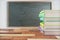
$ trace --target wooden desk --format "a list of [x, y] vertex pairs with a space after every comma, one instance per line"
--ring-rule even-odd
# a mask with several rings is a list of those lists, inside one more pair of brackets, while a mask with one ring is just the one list
[[[25, 30], [21, 30], [21, 29], [0, 29], [0, 31], [5, 31], [5, 32], [0, 32], [0, 34], [10, 34], [10, 36], [7, 36], [7, 35], [4, 36], [4, 35], [3, 36], [0, 35], [0, 40], [27, 40], [28, 38], [33, 38], [34, 39], [36, 38], [39, 39], [40, 38], [40, 39], [57, 39], [56, 36], [46, 36], [46, 35], [44, 35], [44, 33], [41, 33], [39, 30], [26, 30], [26, 29]], [[34, 34], [31, 36], [28, 35], [28, 36], [18, 36], [18, 35], [17, 36], [13, 36], [11, 34], [14, 34], [15, 35], [15, 34], [18, 34], [21, 35], [21, 34]], [[6, 31], [7, 31], [7, 32]]]

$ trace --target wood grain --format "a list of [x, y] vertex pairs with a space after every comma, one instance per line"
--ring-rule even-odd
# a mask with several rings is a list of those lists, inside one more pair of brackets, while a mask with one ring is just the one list
[[[5, 32], [5, 34], [10, 34], [11, 36], [8, 36], [6, 35], [5, 36], [3, 35], [3, 36], [1, 36], [2, 33], [0, 32], [0, 40], [28, 40], [28, 37], [30, 39], [30, 38], [33, 38], [33, 39], [57, 39], [56, 36], [46, 36], [46, 35], [44, 35], [44, 33], [42, 33], [39, 30], [26, 30], [25, 28], [24, 30], [17, 30], [17, 29], [12, 29], [15, 30], [15, 31], [10, 30], [12, 31], [11, 34], [10, 34], [9, 29], [7, 30], [5, 29], [5, 31], [8, 31], [7, 33]], [[17, 35], [15, 35], [16, 32], [17, 34], [21, 33], [21, 34], [35, 34], [35, 36], [33, 36], [31, 35], [31, 36], [27, 36], [25, 35], [25, 36], [17, 36]], [[11, 35], [13, 33], [13, 35], [15, 35], [15, 36], [13, 36]], [[2, 31], [1, 29], [0, 31]], [[3, 33], [4, 34], [4, 32]], [[18, 31], [18, 32], [17, 31]]]

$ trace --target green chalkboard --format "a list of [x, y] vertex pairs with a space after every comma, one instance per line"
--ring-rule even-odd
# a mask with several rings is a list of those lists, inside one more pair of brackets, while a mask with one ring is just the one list
[[28, 26], [26, 27], [35, 26], [39, 26], [40, 24], [39, 25], [40, 21], [40, 18], [38, 17], [41, 10], [50, 10], [51, 8], [51, 3], [49, 2], [8, 2], [8, 5], [9, 9], [8, 7], [9, 13], [9, 17], [8, 15], [9, 19], [8, 25], [9, 24], [8, 26], [10, 27], [17, 26], [19, 27], [22, 26]]

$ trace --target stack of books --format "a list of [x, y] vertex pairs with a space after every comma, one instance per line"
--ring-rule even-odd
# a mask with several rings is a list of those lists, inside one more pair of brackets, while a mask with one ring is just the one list
[[45, 12], [44, 17], [44, 28], [43, 28], [45, 36], [46, 35], [60, 35], [60, 10], [44, 10], [44, 14]]

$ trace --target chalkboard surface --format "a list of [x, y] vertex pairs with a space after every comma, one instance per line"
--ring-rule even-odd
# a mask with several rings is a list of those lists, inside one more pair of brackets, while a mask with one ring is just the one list
[[8, 22], [9, 26], [8, 24], [9, 27], [15, 26], [19, 26], [17, 27], [24, 26], [22, 27], [26, 26], [28, 27], [35, 26], [39, 26], [40, 24], [39, 25], [40, 21], [40, 20], [38, 16], [40, 11], [43, 10], [50, 10], [51, 8], [51, 3], [49, 2], [10, 2], [8, 3], [9, 7], [8, 9], [9, 11], [9, 17], [8, 15], [9, 19], [9, 24]]

